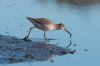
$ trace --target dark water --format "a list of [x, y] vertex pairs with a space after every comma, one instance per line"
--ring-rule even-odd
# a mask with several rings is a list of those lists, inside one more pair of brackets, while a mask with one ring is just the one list
[[[4, 65], [0, 65], [1, 66], [17, 66], [22, 65], [27, 66], [31, 66], [35, 65], [40, 66], [42, 65], [45, 66], [49, 65], [50, 66], [62, 65], [67, 66], [83, 66], [81, 65], [90, 66], [98, 66], [100, 65], [99, 61], [100, 61], [100, 41], [100, 28], [99, 24], [100, 18], [100, 5], [98, 4], [89, 5], [83, 6], [79, 6], [71, 5], [67, 4], [62, 1], [57, 2], [56, 0], [47, 0], [49, 1], [41, 0], [5, 0], [1, 0], [0, 3], [0, 33], [5, 35], [9, 35], [16, 36], [20, 38], [23, 38], [27, 33], [27, 32], [31, 26], [34, 26], [25, 18], [28, 16], [30, 16], [34, 18], [37, 17], [43, 17], [48, 18], [54, 21], [56, 22], [54, 23], [64, 23], [66, 27], [72, 34], [72, 40], [73, 44], [74, 44], [78, 45], [74, 47], [72, 45], [72, 48], [77, 50], [78, 51], [75, 55], [71, 56], [65, 56], [67, 55], [60, 57], [56, 57], [52, 58], [56, 62], [51, 63], [50, 61], [40, 62], [29, 62], [14, 64]], [[70, 39], [68, 34], [62, 30], [60, 31], [54, 31], [48, 32], [48, 37], [50, 38], [59, 39], [51, 42], [54, 43], [55, 43], [63, 47], [64, 47], [69, 44], [69, 41]], [[43, 38], [43, 32], [37, 29], [33, 29], [31, 34], [30, 37], [31, 38]], [[84, 51], [89, 50], [86, 52]]]

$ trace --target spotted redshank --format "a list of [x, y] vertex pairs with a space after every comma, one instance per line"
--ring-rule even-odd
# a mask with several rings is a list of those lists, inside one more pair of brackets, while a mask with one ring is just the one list
[[55, 30], [62, 30], [60, 29], [67, 31], [65, 32], [69, 33], [71, 39], [72, 34], [71, 36], [71, 33], [65, 28], [64, 24], [60, 23], [59, 24], [55, 24], [54, 22], [49, 19], [45, 18], [35, 18], [27, 17], [27, 18], [34, 26], [35, 27], [30, 27], [29, 31], [27, 35], [27, 36], [24, 37], [24, 40], [27, 40], [29, 37], [29, 35], [31, 31], [33, 28], [37, 28], [43, 31], [44, 31], [44, 37], [47, 42], [48, 40], [46, 36], [46, 32], [48, 31]]

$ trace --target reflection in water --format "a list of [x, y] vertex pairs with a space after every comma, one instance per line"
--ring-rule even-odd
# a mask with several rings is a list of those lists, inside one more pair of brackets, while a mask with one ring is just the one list
[[70, 48], [68, 47], [69, 48], [65, 48], [58, 46], [57, 46], [53, 44], [45, 44], [45, 42], [31, 41], [25, 41], [21, 39], [16, 38], [18, 37], [6, 36], [0, 35], [0, 62], [1, 64], [6, 63], [16, 63], [20, 62], [33, 61], [41, 61], [50, 60], [51, 57], [55, 55], [59, 55], [59, 56], [67, 54], [71, 54], [75, 53], [75, 50], [68, 49]]
[[[59, 5], [67, 4], [76, 5], [82, 6], [91, 4], [95, 4], [100, 3], [100, 0], [55, 0], [55, 2]], [[43, 3], [46, 3], [47, 1], [51, 1], [49, 0], [37, 0]], [[54, 0], [53, 1], [54, 3]]]
[[85, 5], [98, 3], [100, 2], [100, 0], [55, 0], [60, 4], [69, 4], [67, 3], [74, 5]]
[[47, 0], [37, 0], [43, 3], [47, 3], [49, 1]]

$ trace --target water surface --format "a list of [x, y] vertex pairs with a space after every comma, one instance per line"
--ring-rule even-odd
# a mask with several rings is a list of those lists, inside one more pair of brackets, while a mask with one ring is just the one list
[[[55, 0], [47, 0], [49, 1], [41, 0], [5, 0], [1, 0], [0, 3], [0, 33], [5, 35], [9, 35], [16, 36], [20, 38], [23, 38], [27, 33], [27, 32], [31, 26], [34, 26], [25, 18], [28, 16], [30, 16], [34, 18], [41, 17], [43, 17], [48, 18], [52, 20], [56, 23], [64, 23], [67, 29], [71, 32], [73, 36], [72, 35], [72, 40], [73, 44], [75, 44], [78, 46], [74, 47], [72, 45], [72, 48], [77, 50], [78, 51], [76, 54], [67, 56], [56, 57], [52, 58], [56, 62], [51, 63], [50, 61], [38, 62], [29, 62], [13, 64], [5, 65], [0, 65], [1, 66], [17, 66], [21, 65], [28, 66], [35, 66], [33, 65], [42, 66], [40, 65], [47, 66], [47, 65], [52, 66], [60, 65], [67, 66], [83, 66], [81, 65], [90, 66], [98, 66], [100, 65], [99, 60], [100, 62], [100, 52], [99, 54], [100, 48], [100, 44], [99, 46], [100, 41], [99, 36], [100, 38], [100, 28], [99, 24], [100, 18], [100, 6], [99, 4], [84, 6], [78, 6], [66, 4], [61, 4], [59, 3]], [[59, 39], [54, 41], [52, 42], [55, 43], [59, 45], [64, 47], [69, 44], [69, 41], [70, 39], [68, 34], [62, 30], [58, 31], [54, 31], [48, 32], [48, 38], [50, 38]], [[31, 38], [43, 38], [43, 32], [37, 29], [33, 29], [31, 34], [30, 37]], [[87, 52], [83, 51], [84, 49], [88, 49], [89, 51]]]

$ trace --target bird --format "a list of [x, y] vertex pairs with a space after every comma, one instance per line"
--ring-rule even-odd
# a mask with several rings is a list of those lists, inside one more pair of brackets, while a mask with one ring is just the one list
[[48, 31], [59, 30], [65, 30], [70, 36], [71, 39], [72, 34], [66, 29], [63, 23], [60, 23], [56, 24], [51, 20], [47, 18], [38, 18], [26, 17], [34, 26], [35, 27], [30, 27], [28, 34], [24, 37], [24, 40], [27, 40], [29, 37], [30, 33], [33, 28], [37, 28], [43, 31], [44, 33], [44, 38], [47, 42], [48, 40], [46, 36], [46, 34]]

